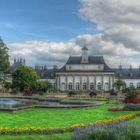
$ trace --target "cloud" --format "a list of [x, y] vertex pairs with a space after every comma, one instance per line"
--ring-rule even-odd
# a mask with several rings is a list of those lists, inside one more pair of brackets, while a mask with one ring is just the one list
[[[126, 48], [120, 44], [116, 47], [116, 44], [114, 42], [106, 41], [103, 40], [101, 35], [95, 35], [95, 36], [88, 34], [84, 35], [80, 35], [76, 37], [65, 42], [59, 42], [39, 41], [35, 40], [23, 42], [24, 43], [10, 43], [8, 44], [10, 55], [12, 59], [15, 57], [21, 57], [26, 58], [27, 62], [27, 64], [34, 66], [35, 64], [46, 65], [51, 68], [54, 65], [63, 66], [66, 62], [69, 56], [72, 55], [81, 55], [81, 48], [85, 45], [88, 47], [89, 51], [89, 55], [104, 55], [106, 60], [109, 65], [114, 67], [119, 65], [120, 63], [127, 64], [129, 64], [128, 63], [125, 62], [129, 60], [130, 65], [130, 59], [132, 64], [135, 63], [135, 66], [139, 66], [138, 65], [135, 60], [134, 61], [131, 57], [133, 56], [137, 56], [139, 53], [136, 51], [132, 49], [128, 48]], [[130, 57], [131, 58], [126, 59], [126, 57]], [[123, 63], [123, 60], [127, 60], [125, 61]]]
[[25, 57], [29, 65], [41, 64], [41, 65], [45, 64], [50, 67], [56, 65], [63, 66], [67, 60], [70, 55], [81, 55], [81, 46], [86, 45], [89, 49], [89, 55], [103, 55], [107, 63], [112, 67], [116, 67], [121, 64], [126, 67], [126, 66], [133, 65], [134, 67], [138, 67], [140, 63], [139, 64], [140, 55], [139, 57], [140, 51], [140, 17], [139, 19], [140, 11], [140, 3], [136, 0], [78, 0], [81, 4], [79, 11], [79, 16], [84, 20], [86, 20], [97, 25], [97, 28], [99, 32], [95, 35], [89, 34], [85, 34], [77, 36], [64, 42], [56, 42], [44, 41], [32, 40], [21, 43], [8, 43], [8, 47], [10, 48], [10, 54], [11, 58], [18, 57]]
[[81, 8], [79, 10], [80, 16], [84, 19], [97, 24], [98, 29], [103, 31], [104, 33], [104, 40], [107, 40], [112, 41], [117, 44], [118, 43], [120, 43], [125, 46], [124, 47], [128, 48], [132, 48], [136, 50], [136, 51], [140, 51], [140, 17], [139, 19], [140, 11], [140, 4], [138, 1], [138, 0], [106, 0], [80, 0], [81, 4]]

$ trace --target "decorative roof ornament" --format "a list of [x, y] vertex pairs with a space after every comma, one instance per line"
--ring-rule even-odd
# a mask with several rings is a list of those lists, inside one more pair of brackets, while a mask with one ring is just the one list
[[85, 45], [82, 49], [82, 58], [81, 63], [88, 63], [88, 49]]
[[88, 48], [84, 45], [85, 46], [81, 49], [83, 50], [87, 50], [88, 52]]

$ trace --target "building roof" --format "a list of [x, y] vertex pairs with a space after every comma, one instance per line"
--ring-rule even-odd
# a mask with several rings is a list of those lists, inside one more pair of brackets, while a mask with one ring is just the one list
[[[104, 70], [102, 71], [95, 71], [97, 70], [89, 71], [77, 71], [79, 70], [73, 71], [67, 71], [66, 68], [66, 64], [71, 65], [71, 64], [73, 65], [78, 64], [82, 64], [81, 61], [82, 57], [78, 56], [80, 57], [70, 56], [68, 60], [64, 66], [62, 68], [58, 69], [46, 69], [46, 70], [41, 72], [41, 71], [36, 72], [40, 75], [40, 77], [43, 79], [55, 79], [55, 73], [60, 72], [60, 73], [63, 72], [114, 72], [116, 78], [121, 79], [140, 79], [140, 68], [132, 68], [132, 67], [125, 69], [121, 67], [117, 68], [110, 68], [105, 62], [103, 56], [89, 56], [88, 58], [89, 60], [87, 64], [103, 64], [104, 66]], [[42, 73], [44, 74], [41, 74]]]
[[137, 68], [129, 68], [127, 69], [113, 69], [115, 72], [115, 76], [116, 78], [125, 79], [140, 79], [140, 69], [139, 68], [135, 69]]
[[[89, 56], [88, 59], [88, 63], [85, 64], [84, 62], [85, 66], [87, 64], [103, 64], [104, 65], [104, 69], [105, 70], [99, 72], [102, 72], [104, 71], [105, 72], [113, 72], [113, 71], [105, 62], [103, 56]], [[58, 72], [65, 72], [66, 71], [66, 67], [67, 63], [68, 65], [72, 65], [83, 64], [82, 62], [81, 64], [82, 57], [80, 56], [70, 56], [67, 62], [66, 61], [66, 66], [65, 64], [61, 69], [60, 68]], [[99, 71], [95, 70], [93, 70], [94, 72], [97, 71], [98, 73]], [[92, 71], [86, 71], [89, 72], [90, 72]], [[85, 71], [83, 71], [85, 72], [87, 72]]]
[[[88, 59], [88, 63], [86, 64], [105, 64], [105, 62], [103, 56], [89, 56]], [[79, 56], [70, 56], [66, 64], [83, 64], [81, 63], [82, 57], [81, 56], [77, 57]]]

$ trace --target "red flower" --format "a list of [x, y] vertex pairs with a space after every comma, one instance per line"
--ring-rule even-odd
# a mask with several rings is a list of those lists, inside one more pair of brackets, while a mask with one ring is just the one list
[[114, 107], [113, 108], [109, 108], [108, 111], [122, 111], [123, 109], [122, 108]]

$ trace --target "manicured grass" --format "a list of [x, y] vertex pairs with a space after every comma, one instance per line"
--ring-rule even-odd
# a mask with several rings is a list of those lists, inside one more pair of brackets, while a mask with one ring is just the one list
[[95, 108], [91, 108], [73, 109], [34, 109], [28, 110], [21, 112], [12, 113], [0, 112], [0, 125], [6, 127], [25, 127], [32, 126], [37, 127], [35, 126], [54, 127], [59, 127], [70, 126], [74, 124], [79, 124], [84, 123], [82, 124], [94, 122], [97, 120], [111, 119], [119, 116], [131, 113], [131, 111], [110, 112], [109, 113], [108, 108], [115, 106], [118, 106], [114, 104], [115, 105], [109, 104], [111, 105], [105, 105]]
[[10, 136], [8, 135], [0, 136], [0, 140], [70, 140], [71, 139], [71, 135], [73, 134], [70, 133], [63, 133], [65, 134], [60, 134], [46, 135], [23, 135], [19, 136], [21, 135], [17, 136]]
[[139, 116], [134, 119], [128, 121], [132, 122], [136, 122], [140, 123], [140, 116]]

